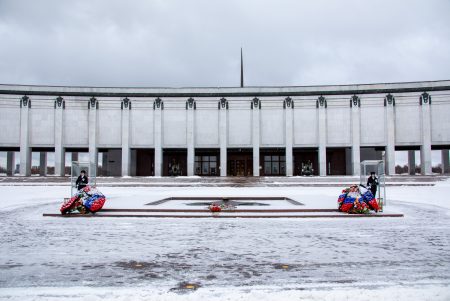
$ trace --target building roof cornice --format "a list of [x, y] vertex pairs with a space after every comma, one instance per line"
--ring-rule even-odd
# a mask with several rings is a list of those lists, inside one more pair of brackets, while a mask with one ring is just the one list
[[374, 94], [379, 93], [396, 93], [450, 90], [450, 80], [443, 80], [441, 81], [405, 82], [395, 83], [361, 84], [337, 85], [295, 86], [274, 86], [222, 87], [181, 87], [177, 88], [163, 87], [99, 87], [65, 86], [25, 85], [18, 85], [0, 84], [0, 94], [33, 95], [78, 96], [132, 97], [218, 97], [249, 96], [253, 97], [258, 96], [297, 96], [320, 95]]

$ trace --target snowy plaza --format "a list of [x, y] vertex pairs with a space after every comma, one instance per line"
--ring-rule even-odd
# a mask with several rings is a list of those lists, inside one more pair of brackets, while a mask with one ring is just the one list
[[[450, 300], [450, 181], [443, 176], [424, 182], [417, 178], [412, 182], [387, 180], [388, 202], [383, 213], [402, 213], [405, 217], [359, 218], [322, 218], [304, 219], [290, 218], [228, 219], [206, 218], [76, 218], [44, 217], [43, 213], [58, 213], [62, 199], [70, 193], [70, 187], [59, 183], [19, 182], [1, 182], [2, 208], [0, 212], [2, 235], [0, 239], [0, 300], [199, 300], [275, 300]], [[253, 187], [247, 184], [221, 186], [213, 183], [202, 185], [200, 181], [185, 186], [167, 179], [155, 186], [133, 183], [133, 178], [123, 187], [116, 187], [121, 180], [109, 179], [99, 186], [108, 199], [103, 209], [144, 208], [149, 203], [169, 197], [236, 196], [284, 196], [304, 204], [304, 208], [334, 208], [342, 186], [331, 182], [315, 181], [311, 177], [306, 186], [287, 182], [274, 182], [273, 187], [255, 182]], [[342, 177], [345, 182], [356, 181], [351, 177]]]

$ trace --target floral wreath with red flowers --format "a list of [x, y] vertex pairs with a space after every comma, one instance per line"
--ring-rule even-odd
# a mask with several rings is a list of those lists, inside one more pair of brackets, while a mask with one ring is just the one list
[[209, 211], [213, 213], [218, 213], [222, 211], [227, 211], [234, 210], [235, 208], [235, 206], [226, 204], [220, 204], [212, 203], [212, 204], [208, 206]]

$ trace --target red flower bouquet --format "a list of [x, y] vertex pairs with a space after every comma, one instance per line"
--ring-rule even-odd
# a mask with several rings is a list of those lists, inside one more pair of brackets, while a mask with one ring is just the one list
[[216, 212], [220, 212], [222, 209], [219, 205], [215, 204], [212, 204], [208, 207], [210, 211], [214, 213]]
[[366, 203], [362, 202], [360, 202], [359, 198], [355, 200], [353, 207], [350, 211], [349, 213], [364, 214], [370, 213], [369, 212], [370, 210]]

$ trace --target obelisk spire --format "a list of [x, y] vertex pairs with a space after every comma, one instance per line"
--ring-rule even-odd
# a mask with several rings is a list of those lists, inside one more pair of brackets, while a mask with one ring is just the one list
[[241, 74], [240, 87], [244, 87], [244, 81], [243, 66], [243, 59], [242, 46], [241, 48]]

